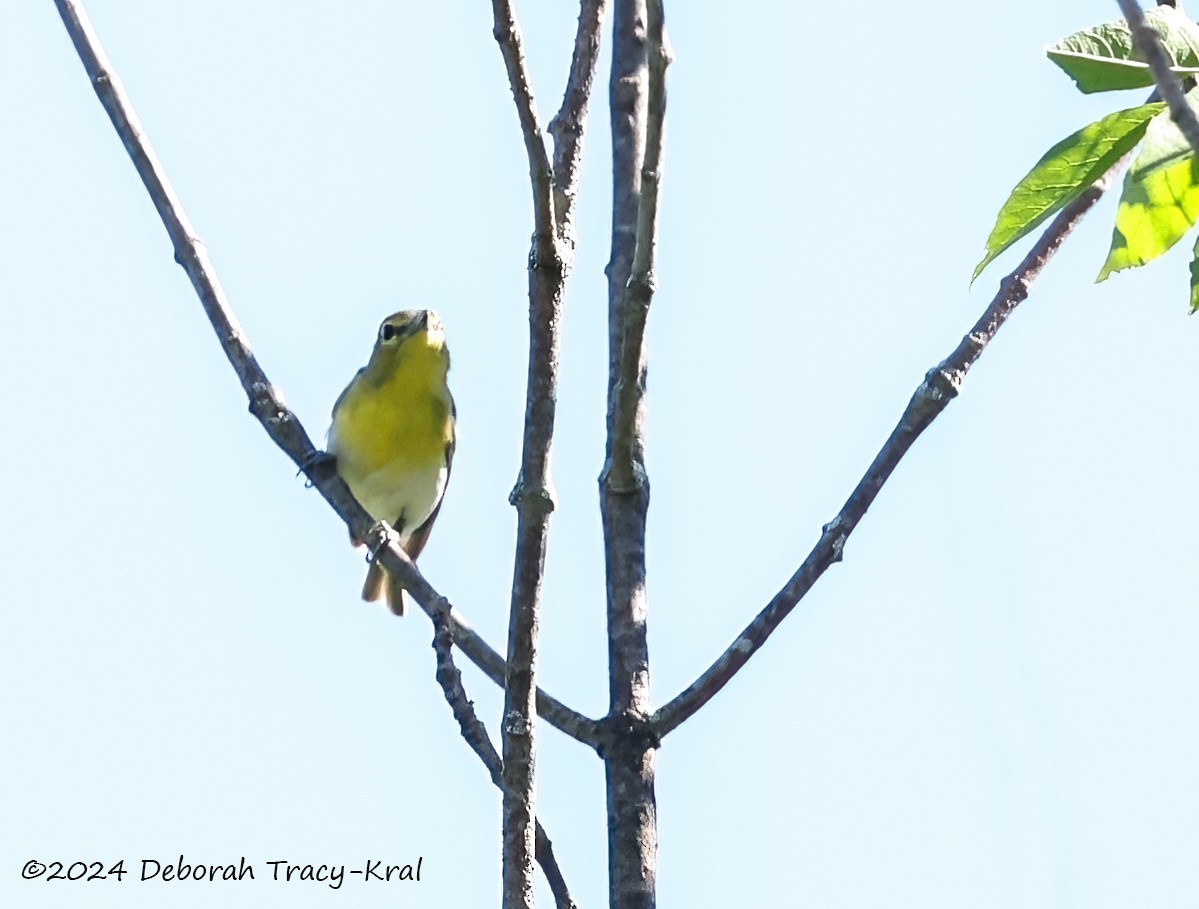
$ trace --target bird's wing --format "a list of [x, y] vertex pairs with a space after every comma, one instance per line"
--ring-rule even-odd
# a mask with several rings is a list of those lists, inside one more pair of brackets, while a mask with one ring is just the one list
[[446, 446], [446, 467], [447, 473], [445, 485], [442, 491], [442, 496], [426, 521], [418, 527], [412, 531], [404, 548], [410, 559], [416, 560], [426, 544], [433, 525], [438, 515], [452, 471], [452, 461], [457, 439], [451, 439]]
[[334, 404], [331, 411], [331, 415], [335, 414], [352, 387], [353, 387], [366, 370], [366, 367], [361, 367], [355, 374], [351, 380], [339, 395]]

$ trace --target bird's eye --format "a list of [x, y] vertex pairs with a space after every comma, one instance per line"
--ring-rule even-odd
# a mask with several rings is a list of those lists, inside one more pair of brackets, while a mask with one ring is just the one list
[[384, 342], [389, 341], [396, 336], [397, 330], [395, 326], [389, 323], [385, 323], [380, 330], [380, 340]]

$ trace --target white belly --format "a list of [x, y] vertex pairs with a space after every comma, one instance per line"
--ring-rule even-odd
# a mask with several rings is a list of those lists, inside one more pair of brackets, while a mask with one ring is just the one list
[[445, 466], [433, 465], [420, 470], [386, 468], [366, 474], [355, 482], [348, 484], [355, 497], [374, 519], [389, 522], [400, 532], [402, 542], [406, 543], [414, 530], [426, 522], [441, 499], [446, 485], [448, 472]]

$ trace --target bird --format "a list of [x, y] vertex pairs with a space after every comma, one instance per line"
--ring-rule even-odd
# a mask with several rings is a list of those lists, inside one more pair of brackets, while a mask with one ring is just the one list
[[[387, 522], [398, 533], [400, 546], [414, 562], [425, 547], [441, 506], [450, 475], [456, 440], [456, 408], [446, 380], [450, 362], [443, 323], [436, 312], [429, 310], [402, 310], [382, 320], [368, 364], [359, 370], [334, 403], [328, 437], [327, 451], [335, 460], [336, 470], [356, 499], [376, 522]], [[384, 598], [394, 615], [403, 616], [406, 598], [401, 584], [372, 558], [361, 595], [368, 603]], [[356, 546], [365, 543], [351, 534], [351, 542]]]

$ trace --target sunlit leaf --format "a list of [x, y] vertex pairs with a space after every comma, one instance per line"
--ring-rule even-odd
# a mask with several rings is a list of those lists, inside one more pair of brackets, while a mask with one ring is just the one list
[[1194, 224], [1199, 215], [1199, 161], [1189, 146], [1181, 153], [1179, 143], [1180, 136], [1168, 113], [1164, 112], [1150, 121], [1142, 150], [1126, 175], [1117, 214], [1110, 253], [1096, 281], [1102, 281], [1114, 272], [1143, 265], [1159, 256], [1174, 245]]
[[991, 261], [1078, 196], [1141, 140], [1151, 119], [1163, 109], [1163, 103], [1152, 103], [1111, 114], [1064, 139], [1048, 151], [1014, 189], [1000, 211], [995, 225], [987, 240], [985, 256], [975, 268], [972, 279], [976, 279]]

